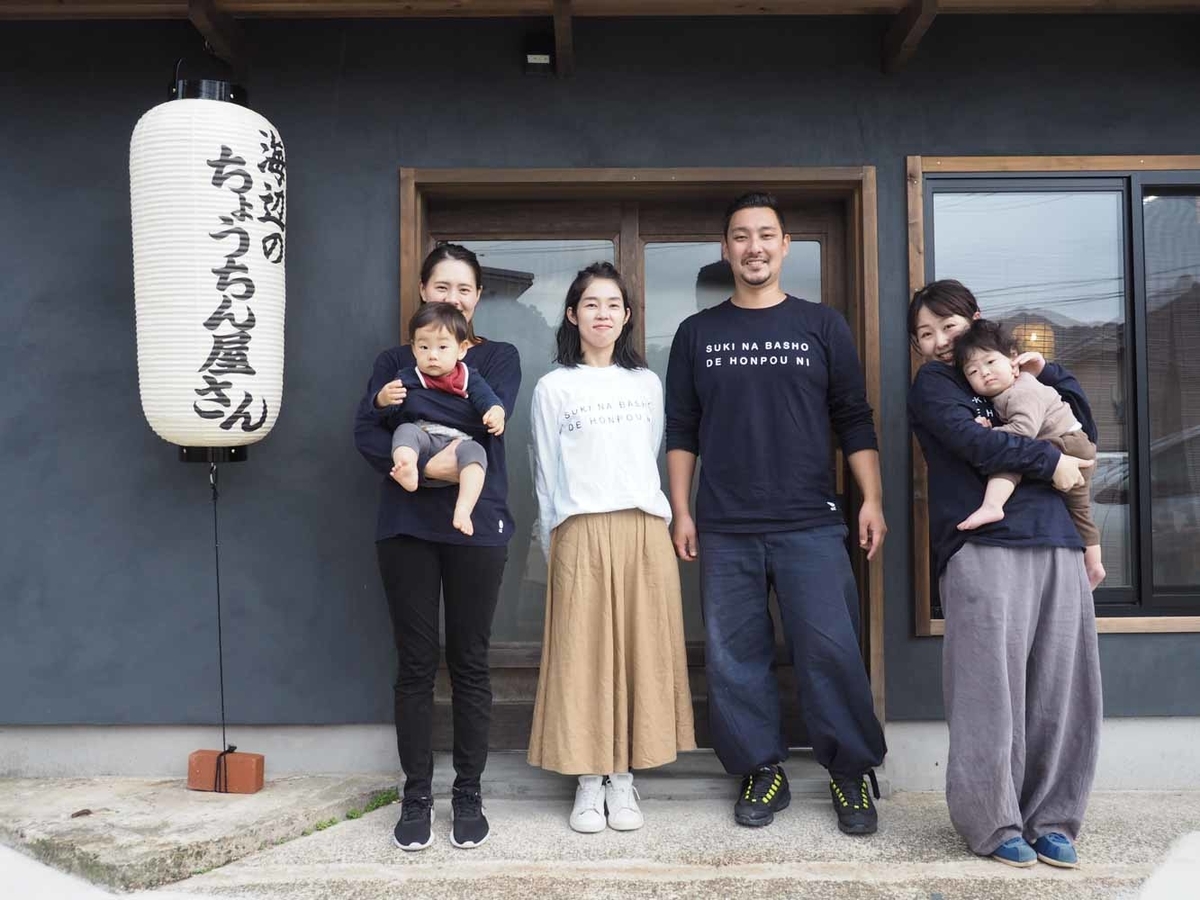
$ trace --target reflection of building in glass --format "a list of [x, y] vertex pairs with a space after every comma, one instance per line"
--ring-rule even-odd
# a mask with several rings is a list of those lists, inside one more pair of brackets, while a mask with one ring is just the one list
[[[1200, 209], [1194, 196], [1158, 196], [1145, 205], [1146, 295], [1145, 299], [1146, 361], [1150, 447], [1150, 492], [1154, 581], [1160, 586], [1181, 586], [1200, 582], [1200, 562], [1193, 554], [1200, 539]], [[1132, 375], [1125, 322], [1083, 323], [1058, 313], [1052, 301], [1042, 306], [1020, 309], [1005, 318], [1027, 349], [1036, 349], [1074, 372], [1089, 395], [1099, 431], [1100, 462], [1093, 485], [1096, 518], [1102, 529], [1110, 584], [1127, 583], [1131, 575], [1121, 558], [1128, 552], [1127, 536], [1132, 460], [1123, 456], [1132, 424], [1128, 419], [1127, 385]], [[1119, 509], [1120, 515], [1106, 517], [1105, 512]]]
[[[479, 336], [510, 342], [517, 348], [521, 361], [522, 381], [513, 414], [506, 423], [505, 444], [509, 478], [508, 504], [518, 528], [509, 546], [509, 554], [492, 631], [507, 641], [538, 641], [542, 635], [546, 576], [546, 564], [535, 537], [538, 512], [534, 484], [532, 427], [529, 414], [533, 390], [539, 378], [554, 367], [555, 333], [562, 316], [566, 291], [578, 270], [598, 259], [613, 261], [613, 243], [590, 240], [509, 240], [501, 241], [463, 241], [464, 245], [479, 254], [482, 265], [483, 294], [473, 323]], [[487, 265], [500, 261], [507, 265]]]
[[482, 272], [484, 290], [475, 320], [479, 334], [512, 343], [517, 349], [522, 363], [522, 381], [514, 412], [506, 422], [505, 442], [509, 479], [508, 505], [518, 528], [509, 546], [509, 561], [502, 584], [493, 627], [496, 633], [524, 640], [536, 640], [541, 634], [545, 584], [545, 562], [533, 536], [537, 515], [536, 497], [533, 492], [533, 440], [529, 412], [533, 389], [537, 380], [552, 366], [554, 335], [541, 312], [529, 304], [527, 295], [539, 280], [538, 273], [483, 265]]
[[1048, 360], [1054, 359], [1056, 352], [1055, 333], [1053, 327], [1049, 325], [1040, 326], [1037, 323], [1023, 322], [1012, 326], [1013, 337], [1017, 340], [1023, 351], [1035, 351], [1040, 353]]
[[1159, 196], [1144, 205], [1144, 220], [1147, 296], [1147, 364], [1149, 387], [1150, 462], [1154, 581], [1161, 586], [1181, 586], [1200, 583], [1200, 561], [1194, 551], [1200, 543], [1200, 197], [1192, 196]]
[[[1044, 310], [1020, 310], [1003, 321], [1012, 328], [1022, 350], [1038, 350], [1049, 360], [1059, 363], [1075, 374], [1088, 396], [1096, 421], [1100, 439], [1098, 449], [1102, 452], [1126, 451], [1125, 371], [1127, 355], [1125, 351], [1125, 330], [1123, 322], [1081, 323], [1068, 317]], [[1038, 340], [1031, 340], [1031, 335], [1037, 335]]]
[[718, 305], [732, 295], [735, 284], [731, 268], [727, 260], [722, 259], [715, 262], [702, 266], [697, 273], [695, 287], [696, 305], [698, 311]]
[[516, 299], [532, 286], [535, 279], [534, 273], [482, 266], [482, 274], [484, 291], [481, 299]]

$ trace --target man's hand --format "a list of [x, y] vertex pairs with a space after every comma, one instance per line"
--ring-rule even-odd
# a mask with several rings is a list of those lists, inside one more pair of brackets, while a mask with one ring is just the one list
[[502, 406], [497, 405], [490, 408], [484, 415], [482, 420], [489, 433], [499, 436], [504, 432], [505, 424], [505, 413]]
[[389, 406], [402, 404], [406, 398], [407, 390], [402, 381], [398, 379], [385, 384], [376, 395], [374, 401], [376, 408], [385, 408]]
[[444, 482], [459, 483], [459, 477], [456, 450], [462, 439], [456, 439], [428, 460], [423, 473], [428, 478]]
[[675, 516], [671, 527], [673, 544], [678, 558], [686, 562], [696, 561], [698, 551], [698, 539], [695, 523], [690, 515]]
[[1040, 352], [1034, 351], [1028, 351], [1018, 355], [1014, 360], [1014, 364], [1018, 371], [1027, 372], [1035, 377], [1039, 377], [1045, 367], [1046, 361], [1044, 357]]
[[988, 428], [994, 427], [992, 421], [986, 417], [980, 416], [974, 419], [975, 423], [983, 427]]
[[871, 560], [882, 545], [888, 529], [884, 517], [881, 504], [877, 502], [864, 502], [860, 509], [858, 518], [859, 532], [859, 546], [867, 552], [867, 559]]
[[1085, 482], [1081, 470], [1094, 466], [1094, 461], [1077, 458], [1066, 454], [1062, 454], [1057, 465], [1053, 475], [1053, 485], [1058, 491], [1066, 492], [1077, 486], [1082, 486]]

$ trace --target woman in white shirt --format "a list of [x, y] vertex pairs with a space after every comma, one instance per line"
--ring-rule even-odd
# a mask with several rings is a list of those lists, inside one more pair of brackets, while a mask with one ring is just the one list
[[668, 530], [670, 506], [662, 491], [656, 457], [664, 434], [663, 387], [633, 344], [632, 310], [619, 272], [609, 263], [595, 263], [580, 272], [567, 293], [563, 320], [557, 332], [557, 368], [538, 380], [532, 404], [540, 535], [549, 565], [543, 648], [528, 756], [531, 765], [580, 777], [569, 825], [576, 831], [633, 830], [643, 825], [630, 770], [652, 768], [674, 761], [678, 751], [695, 749], [691, 696], [688, 682], [678, 568]]

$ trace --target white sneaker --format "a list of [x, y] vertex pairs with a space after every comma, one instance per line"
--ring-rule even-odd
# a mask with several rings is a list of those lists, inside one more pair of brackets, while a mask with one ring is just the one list
[[632, 773], [615, 773], [609, 776], [605, 789], [605, 799], [608, 811], [607, 818], [608, 827], [621, 831], [630, 831], [640, 829], [645, 823], [637, 802], [638, 792], [634, 786]]
[[605, 790], [603, 775], [580, 775], [574, 806], [569, 819], [570, 826], [574, 831], [582, 833], [596, 833], [604, 830], [606, 826], [604, 811]]

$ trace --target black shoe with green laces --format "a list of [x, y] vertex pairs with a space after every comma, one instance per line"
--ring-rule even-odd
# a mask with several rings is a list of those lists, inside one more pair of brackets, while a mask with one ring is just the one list
[[[857, 835], [872, 834], [876, 832], [878, 824], [877, 810], [871, 799], [871, 793], [876, 800], [880, 795], [874, 771], [870, 770], [856, 777], [842, 778], [832, 778], [830, 784], [831, 797], [838, 819], [838, 827], [844, 834]], [[871, 792], [867, 788], [868, 778], [871, 786]]]
[[773, 820], [775, 812], [785, 809], [790, 803], [790, 791], [786, 774], [778, 764], [760, 767], [744, 776], [740, 795], [735, 805], [734, 813], [735, 821], [739, 824], [749, 826], [764, 826], [770, 824]]

